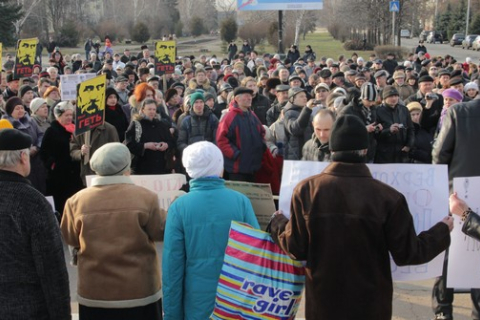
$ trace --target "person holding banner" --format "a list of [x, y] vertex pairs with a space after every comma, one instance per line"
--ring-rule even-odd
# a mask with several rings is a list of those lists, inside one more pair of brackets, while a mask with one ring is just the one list
[[162, 295], [159, 259], [154, 241], [163, 241], [166, 212], [159, 208], [158, 196], [151, 191], [135, 185], [129, 176], [131, 159], [130, 152], [123, 143], [107, 143], [96, 151], [89, 162], [96, 175], [92, 180], [92, 186], [80, 191], [67, 200], [61, 223], [61, 229], [65, 242], [78, 250], [78, 284], [79, 320], [162, 320]]
[[402, 194], [384, 183], [374, 179], [365, 163], [365, 159], [369, 144], [368, 133], [364, 123], [357, 116], [347, 115], [338, 118], [332, 129], [329, 143], [333, 162], [320, 174], [304, 180], [295, 187], [292, 197], [290, 220], [279, 212], [275, 213], [271, 223], [272, 239], [295, 260], [306, 260], [306, 319], [365, 319], [388, 320], [392, 319], [392, 297], [393, 291], [390, 258], [399, 266], [422, 264], [433, 259], [450, 245], [450, 232], [453, 228], [453, 219], [448, 216], [428, 230], [417, 235], [412, 217], [405, 198]]
[[[168, 211], [162, 260], [162, 273], [164, 312], [164, 320], [195, 319], [208, 319], [214, 308], [215, 298], [218, 281], [223, 263], [228, 240], [231, 221], [237, 221], [249, 224], [254, 228], [260, 228], [250, 201], [244, 195], [225, 187], [225, 182], [221, 177], [223, 172], [224, 162], [222, 152], [212, 142], [202, 141], [188, 146], [183, 153], [182, 162], [189, 176], [193, 178], [190, 182], [190, 192], [174, 201]], [[215, 199], [222, 201], [211, 201]]]

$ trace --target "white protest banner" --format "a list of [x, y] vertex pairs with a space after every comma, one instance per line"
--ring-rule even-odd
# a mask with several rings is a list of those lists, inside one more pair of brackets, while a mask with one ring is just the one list
[[[414, 221], [417, 234], [430, 228], [448, 214], [448, 174], [446, 165], [412, 164], [367, 164], [374, 178], [387, 184], [399, 191], [405, 196]], [[280, 193], [279, 206], [286, 216], [290, 218], [290, 205], [293, 189], [301, 180], [321, 173], [330, 163], [322, 162], [298, 161], [284, 161], [282, 180]], [[397, 267], [391, 259], [392, 276], [395, 281], [412, 281], [429, 279], [441, 275], [444, 257], [444, 252], [430, 262], [422, 265], [414, 266]]]
[[[466, 235], [462, 231], [463, 223], [460, 217], [454, 215], [454, 229], [451, 234], [451, 244], [449, 248], [447, 279], [447, 287], [452, 288], [480, 288], [480, 242]], [[480, 177], [466, 177], [464, 178], [454, 178], [453, 183], [453, 189], [457, 193], [459, 198], [465, 200], [473, 211], [479, 213], [480, 203], [479, 191], [480, 189]]]
[[225, 185], [228, 188], [239, 192], [243, 194], [248, 197], [251, 202], [256, 216], [260, 226], [262, 230], [265, 230], [269, 222], [272, 215], [276, 210], [274, 202], [270, 184], [254, 183], [234, 181], [226, 181]]
[[96, 77], [96, 73], [87, 73], [83, 74], [60, 75], [60, 83], [61, 99], [62, 101], [69, 100], [77, 100], [77, 85], [82, 82]]
[[[182, 174], [166, 174], [162, 175], [133, 175], [129, 176], [135, 185], [143, 187], [157, 194], [159, 200], [159, 204], [161, 208], [168, 210], [168, 208], [175, 198], [180, 196], [185, 193], [179, 189], [186, 183], [186, 176]], [[91, 187], [92, 178], [96, 176], [90, 175], [86, 177], [87, 187]]]

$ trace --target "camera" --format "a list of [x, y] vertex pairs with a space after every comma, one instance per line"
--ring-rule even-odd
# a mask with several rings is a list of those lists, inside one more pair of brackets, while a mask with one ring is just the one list
[[405, 126], [403, 124], [399, 124], [398, 127], [400, 129], [405, 129]]
[[428, 93], [425, 98], [427, 99], [425, 100], [437, 100], [439, 98], [437, 94], [433, 93]]
[[375, 134], [378, 134], [380, 131], [380, 126], [378, 123], [375, 127], [375, 131], [374, 129]]

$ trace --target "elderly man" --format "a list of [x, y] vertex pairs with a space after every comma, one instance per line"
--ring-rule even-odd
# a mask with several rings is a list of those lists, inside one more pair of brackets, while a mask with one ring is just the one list
[[233, 101], [229, 107], [229, 111], [224, 115], [220, 121], [216, 136], [217, 144], [224, 156], [224, 166], [230, 180], [253, 182], [255, 173], [260, 169], [263, 155], [266, 149], [264, 138], [265, 130], [257, 116], [250, 109], [252, 104], [253, 90], [243, 87], [237, 87], [234, 91], [234, 96]]
[[38, 191], [34, 189], [26, 178], [30, 172], [30, 158], [29, 154], [32, 143], [30, 136], [15, 129], [2, 129], [0, 133], [0, 284], [0, 318], [5, 319], [47, 319], [66, 320], [71, 319], [69, 284], [61, 236], [57, 220], [49, 203]]
[[[393, 290], [390, 263], [390, 255], [398, 266], [427, 263], [450, 245], [450, 231], [453, 227], [453, 218], [447, 217], [427, 231], [417, 234], [404, 196], [394, 189], [373, 178], [368, 168], [364, 163], [368, 145], [368, 135], [364, 123], [356, 116], [346, 115], [337, 119], [332, 129], [329, 146], [332, 152], [332, 163], [321, 174], [305, 179], [295, 187], [292, 198], [290, 219], [276, 212], [271, 224], [272, 239], [294, 259], [306, 261], [306, 308], [305, 315], [307, 319], [365, 319], [390, 320], [392, 316], [392, 298]], [[351, 297], [346, 308], [345, 296]]]
[[67, 200], [61, 224], [63, 237], [68, 245], [78, 249], [78, 285], [77, 289], [80, 319], [98, 320], [109, 319], [124, 320], [137, 319], [162, 320], [161, 281], [159, 260], [154, 241], [163, 241], [166, 212], [159, 208], [158, 198], [156, 194], [142, 187], [134, 185], [129, 176], [131, 159], [130, 151], [123, 143], [106, 143], [94, 153], [89, 164], [96, 175], [92, 180], [92, 186], [82, 190]]

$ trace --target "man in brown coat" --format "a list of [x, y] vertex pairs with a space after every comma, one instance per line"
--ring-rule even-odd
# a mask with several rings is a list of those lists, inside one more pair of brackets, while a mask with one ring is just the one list
[[450, 245], [450, 231], [453, 227], [453, 219], [447, 217], [427, 231], [421, 233], [417, 236], [412, 218], [404, 196], [393, 188], [373, 178], [368, 168], [364, 163], [368, 145], [368, 136], [365, 126], [358, 117], [346, 115], [339, 118], [333, 126], [329, 144], [332, 151], [332, 163], [320, 174], [304, 180], [297, 185], [292, 196], [290, 221], [281, 214], [277, 213], [272, 222], [272, 236], [275, 242], [294, 259], [306, 261], [306, 319], [363, 319], [390, 320], [392, 316], [392, 282], [389, 252], [398, 266], [427, 263]]

